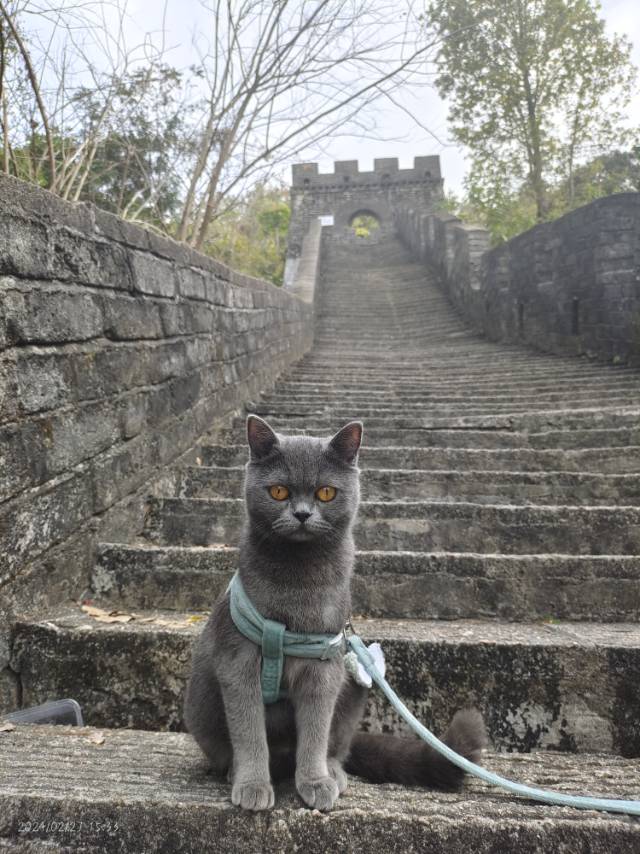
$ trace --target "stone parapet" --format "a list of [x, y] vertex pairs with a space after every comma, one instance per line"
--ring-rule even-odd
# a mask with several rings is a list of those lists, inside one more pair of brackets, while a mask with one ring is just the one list
[[402, 183], [432, 181], [441, 180], [440, 160], [438, 155], [414, 157], [414, 167], [405, 169], [400, 169], [398, 158], [382, 158], [374, 160], [374, 170], [360, 171], [358, 161], [335, 161], [333, 172], [320, 173], [318, 163], [309, 163], [297, 164], [292, 167], [292, 187], [328, 187], [345, 186], [352, 182], [359, 187], [369, 184]]
[[71, 205], [44, 191], [11, 178], [0, 179], [0, 573], [0, 627], [3, 610], [39, 608], [62, 599], [79, 597], [87, 585], [95, 538], [115, 536], [142, 524], [145, 497], [159, 471], [188, 451], [200, 437], [245, 400], [272, 384], [277, 375], [311, 346], [313, 331], [313, 308], [286, 290], [241, 274], [189, 248], [86, 205]]
[[285, 268], [284, 283], [285, 289], [294, 294], [307, 303], [312, 305], [314, 301], [315, 290], [320, 272], [320, 265], [323, 227], [320, 220], [316, 219], [311, 224], [303, 239], [300, 257], [288, 258]]
[[466, 225], [450, 214], [426, 213], [409, 205], [396, 208], [394, 217], [398, 234], [423, 262], [435, 269], [452, 302], [470, 324], [493, 340], [527, 343], [543, 351], [587, 356], [625, 364], [640, 362], [640, 193], [625, 193], [599, 199], [552, 222], [541, 224], [501, 245], [490, 250], [488, 232], [483, 228]]

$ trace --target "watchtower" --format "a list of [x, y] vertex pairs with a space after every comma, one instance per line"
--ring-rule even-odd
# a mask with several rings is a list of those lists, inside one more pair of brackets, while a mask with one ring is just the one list
[[392, 227], [394, 206], [401, 204], [406, 209], [408, 202], [413, 209], [426, 213], [433, 212], [437, 202], [444, 196], [439, 156], [415, 157], [413, 168], [400, 169], [397, 158], [375, 159], [373, 171], [359, 171], [358, 161], [336, 161], [332, 173], [320, 173], [317, 163], [295, 164], [292, 169], [291, 204], [291, 217], [288, 246], [288, 258], [294, 260], [300, 256], [303, 240], [313, 222], [319, 217], [332, 217], [335, 229], [346, 229], [357, 216], [363, 214], [374, 216], [382, 227]]

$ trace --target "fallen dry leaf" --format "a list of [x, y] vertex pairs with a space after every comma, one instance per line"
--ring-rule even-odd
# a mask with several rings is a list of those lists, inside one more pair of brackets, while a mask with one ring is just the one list
[[135, 619], [133, 615], [128, 613], [117, 611], [118, 610], [107, 611], [94, 606], [82, 605], [81, 607], [84, 612], [98, 621], [106, 623], [127, 623]]
[[168, 628], [183, 628], [187, 625], [193, 623], [197, 623], [206, 619], [206, 615], [192, 615], [182, 620], [169, 619], [132, 612], [133, 613], [122, 612], [115, 610], [107, 611], [94, 606], [82, 605], [82, 610], [97, 621], [104, 623], [127, 623], [133, 621], [145, 624], [152, 624], [159, 627]]
[[81, 607], [83, 611], [91, 616], [95, 616], [102, 615], [109, 613], [95, 606], [83, 604]]
[[98, 745], [101, 745], [105, 743], [105, 738], [103, 732], [96, 732], [90, 734], [86, 739], [87, 742]]
[[0, 723], [0, 732], [9, 732], [15, 730], [16, 728], [15, 724], [8, 722], [2, 722], [4, 723]]
[[184, 622], [175, 620], [157, 619], [153, 621], [154, 625], [162, 627], [171, 628], [184, 628], [185, 624]]

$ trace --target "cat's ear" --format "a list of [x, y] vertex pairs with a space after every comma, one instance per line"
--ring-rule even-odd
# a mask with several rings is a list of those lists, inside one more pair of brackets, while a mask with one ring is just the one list
[[348, 464], [352, 465], [356, 463], [359, 450], [362, 442], [363, 424], [357, 420], [349, 423], [339, 430], [329, 442], [329, 448], [335, 452], [342, 460]]
[[252, 459], [257, 460], [267, 457], [278, 443], [278, 438], [276, 434], [267, 423], [261, 418], [255, 415], [249, 415], [247, 419], [247, 437]]

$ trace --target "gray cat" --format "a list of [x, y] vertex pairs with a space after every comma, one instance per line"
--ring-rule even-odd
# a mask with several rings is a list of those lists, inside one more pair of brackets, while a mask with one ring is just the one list
[[[231, 619], [228, 592], [218, 600], [197, 644], [185, 701], [185, 717], [188, 729], [203, 750], [215, 774], [227, 775], [232, 784], [231, 802], [249, 810], [263, 810], [274, 806], [273, 780], [295, 776], [296, 789], [307, 806], [328, 811], [347, 786], [346, 771], [376, 782], [394, 782], [454, 790], [460, 787], [464, 773], [418, 739], [356, 732], [366, 702], [367, 690], [345, 673], [342, 655], [326, 660], [285, 657], [282, 684], [288, 697], [265, 706], [261, 691], [261, 648], [240, 633]], [[263, 617], [285, 624], [290, 631], [336, 634], [344, 628], [351, 612], [350, 583], [355, 553], [352, 531], [359, 503], [359, 474], [357, 462], [363, 427], [358, 421], [348, 424], [330, 439], [278, 435], [260, 417], [249, 416], [247, 426], [250, 460], [246, 468], [245, 493], [247, 517], [240, 544], [239, 579], [250, 600]], [[477, 761], [486, 740], [483, 721], [477, 710], [466, 710], [456, 713], [443, 741], [471, 761]]]

